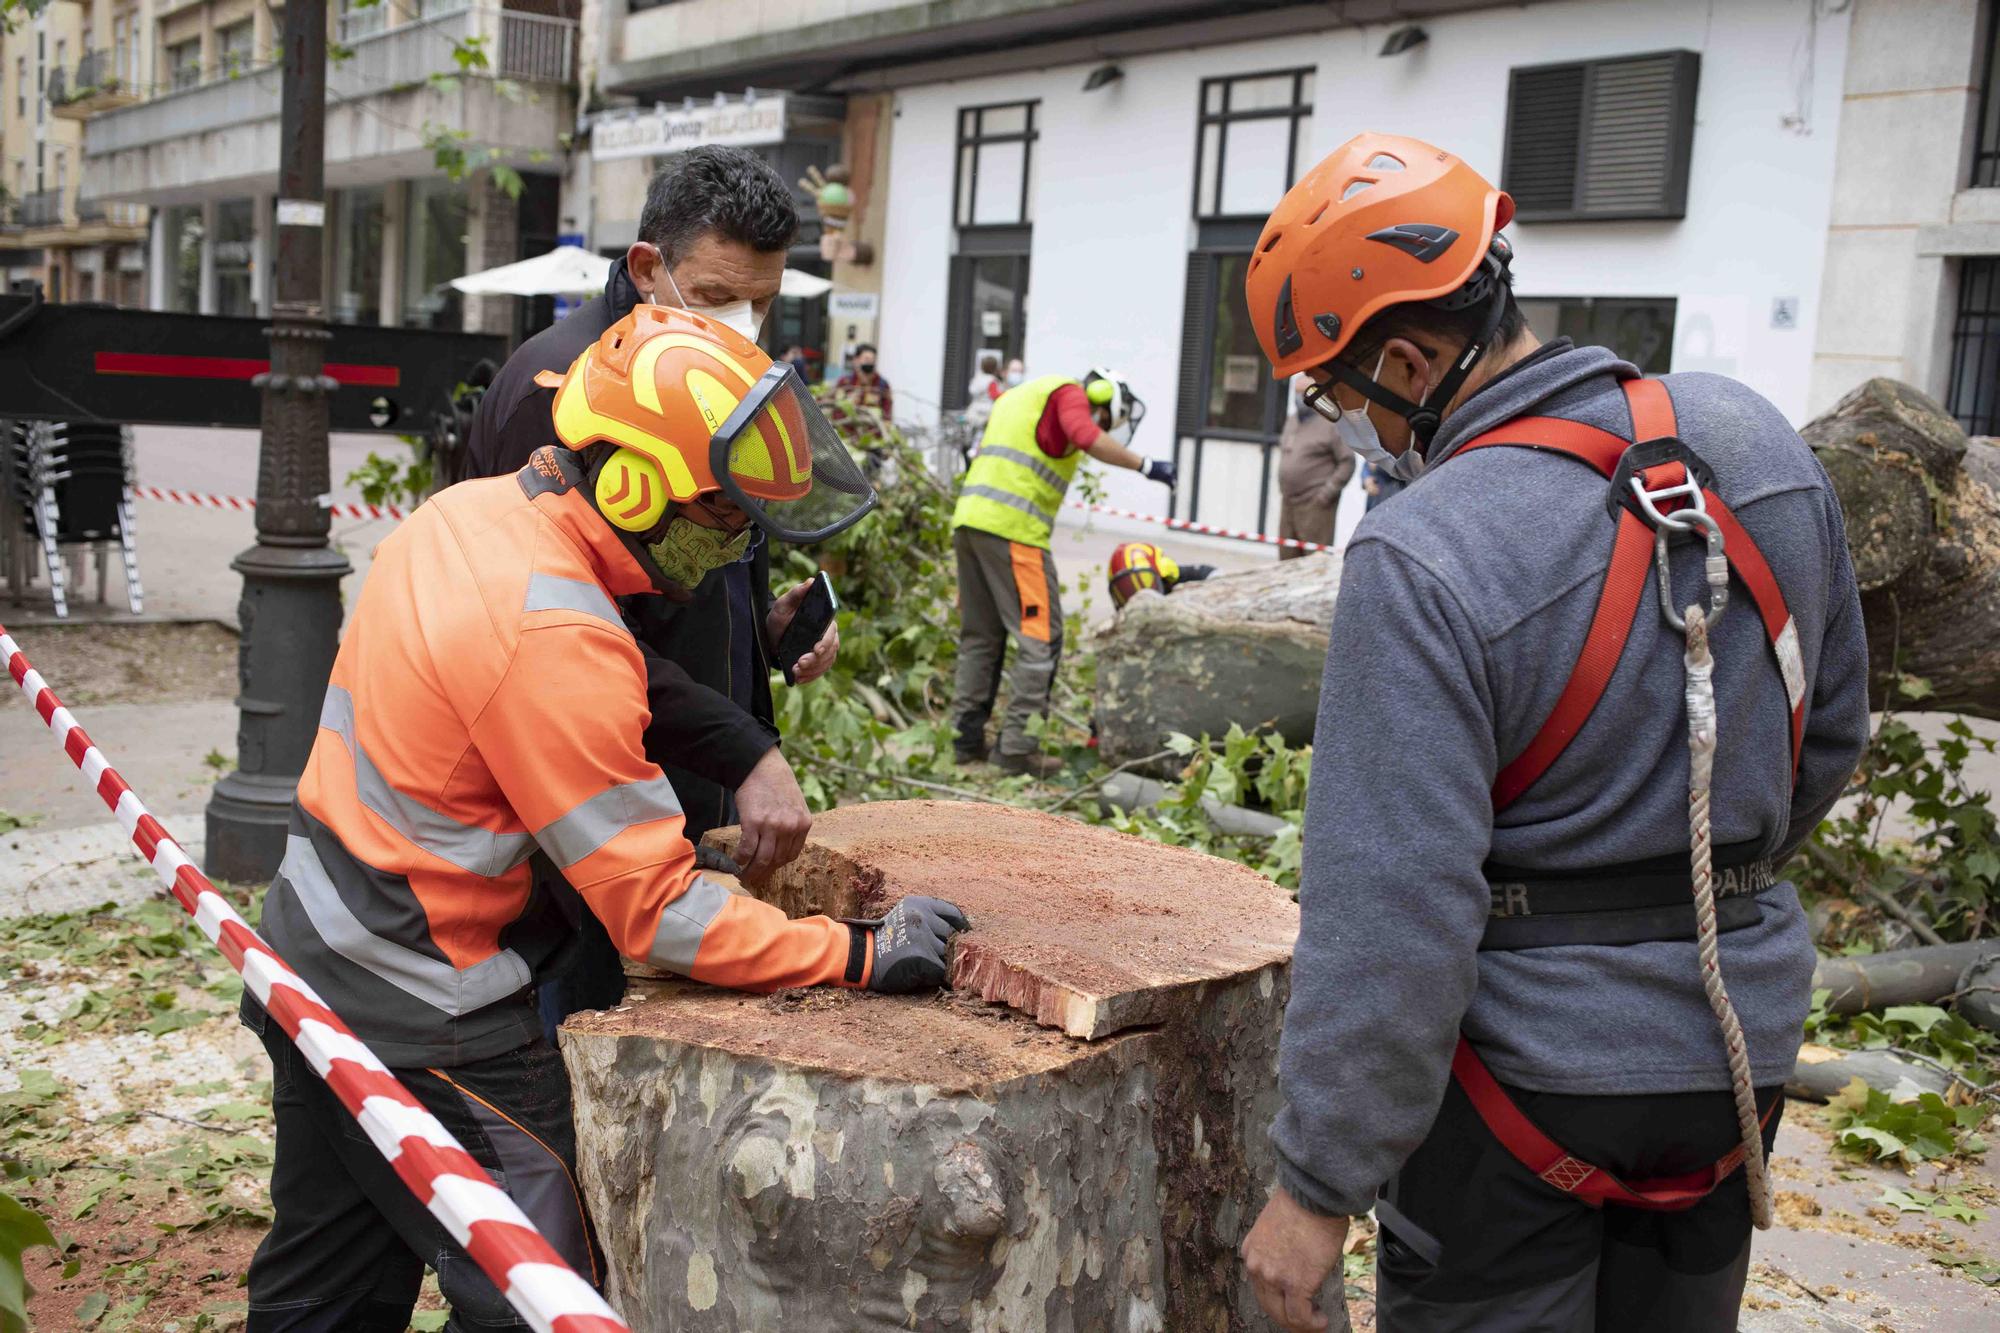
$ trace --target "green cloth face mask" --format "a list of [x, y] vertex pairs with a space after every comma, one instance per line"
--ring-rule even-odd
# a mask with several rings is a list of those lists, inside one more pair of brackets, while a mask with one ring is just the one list
[[649, 545], [647, 550], [665, 578], [692, 590], [699, 585], [707, 573], [739, 560], [748, 548], [752, 533], [747, 527], [733, 534], [722, 529], [705, 526], [683, 517], [676, 516], [670, 520], [659, 541]]

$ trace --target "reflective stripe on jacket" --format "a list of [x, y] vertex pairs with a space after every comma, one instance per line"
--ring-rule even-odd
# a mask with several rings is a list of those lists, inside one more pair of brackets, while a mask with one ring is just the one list
[[535, 970], [568, 930], [533, 890], [528, 858], [541, 852], [575, 885], [625, 955], [714, 984], [761, 990], [839, 980], [849, 964], [851, 931], [823, 916], [796, 921], [697, 873], [676, 793], [642, 748], [649, 717], [643, 660], [612, 599], [651, 590], [640, 564], [585, 500], [574, 454], [545, 448], [517, 475], [452, 486], [424, 505], [378, 548], [333, 668], [316, 739], [294, 805], [287, 854], [266, 901], [264, 924], [274, 944], [388, 1063], [441, 1065], [478, 1059], [523, 1045], [538, 1031], [528, 991]]
[[1084, 455], [1080, 450], [1053, 459], [1043, 452], [1036, 440], [1037, 427], [1050, 399], [1059, 387], [1078, 383], [1071, 377], [1052, 375], [1034, 379], [1007, 391], [995, 401], [978, 451], [968, 469], [953, 516], [953, 527], [970, 527], [1020, 543], [1047, 549], [1050, 545], [1052, 529], [1068, 487]]

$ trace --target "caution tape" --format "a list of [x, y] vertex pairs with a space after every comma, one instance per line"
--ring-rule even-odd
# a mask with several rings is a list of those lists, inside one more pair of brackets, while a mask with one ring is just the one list
[[[195, 507], [230, 510], [255, 510], [255, 498], [185, 491], [152, 486], [136, 485], [132, 487], [133, 495], [140, 498]], [[328, 495], [320, 499], [321, 506], [335, 516], [360, 519], [380, 519], [401, 520], [409, 513], [397, 505], [335, 502]]]
[[1256, 532], [1238, 530], [1134, 511], [1078, 500], [1068, 501], [1070, 508], [1160, 524], [1173, 529], [1243, 541], [1248, 541], [1311, 552], [1335, 550], [1332, 545], [1312, 543]]
[[545, 1333], [630, 1333], [628, 1328], [585, 1279], [576, 1274], [473, 1157], [221, 896], [114, 769], [0, 624], [0, 653], [12, 678], [174, 898], [242, 976], [248, 989], [280, 1025], [399, 1176], [534, 1328]]
[[[1199, 534], [1313, 552], [1334, 550], [1334, 546], [1150, 514], [1073, 499], [1067, 504], [1074, 509], [1159, 524], [1169, 528]], [[239, 510], [255, 509], [255, 498], [183, 491], [151, 486], [133, 486], [133, 493], [140, 498], [204, 508]], [[403, 520], [409, 512], [396, 505], [335, 502], [323, 496], [321, 506], [340, 518]]]

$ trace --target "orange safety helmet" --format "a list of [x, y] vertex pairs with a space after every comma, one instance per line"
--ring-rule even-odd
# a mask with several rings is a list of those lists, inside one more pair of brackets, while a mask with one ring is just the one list
[[[1514, 218], [1514, 201], [1457, 157], [1416, 139], [1364, 132], [1334, 151], [1288, 191], [1266, 222], [1246, 274], [1246, 299], [1253, 329], [1277, 379], [1326, 365], [1345, 349], [1365, 322], [1391, 305], [1428, 300], [1450, 310], [1490, 302], [1488, 332], [1427, 399], [1446, 406], [1499, 323], [1511, 251], [1498, 233]], [[1437, 411], [1406, 402], [1337, 363], [1328, 368], [1354, 388], [1410, 418], [1421, 439], [1428, 439], [1421, 416], [1435, 431]]]
[[576, 358], [566, 375], [544, 370], [535, 382], [558, 390], [552, 411], [556, 435], [571, 450], [602, 442], [617, 445], [594, 469], [591, 492], [599, 512], [616, 528], [638, 536], [655, 532], [668, 516], [668, 506], [720, 491], [775, 537], [798, 542], [819, 540], [853, 523], [873, 507], [876, 497], [844, 445], [793, 371], [723, 323], [679, 308], [640, 304], [611, 326]]
[[1123, 543], [1113, 551], [1108, 564], [1109, 590], [1115, 606], [1121, 608], [1141, 590], [1152, 589], [1166, 593], [1179, 578], [1180, 570], [1177, 564], [1154, 544], [1141, 541]]

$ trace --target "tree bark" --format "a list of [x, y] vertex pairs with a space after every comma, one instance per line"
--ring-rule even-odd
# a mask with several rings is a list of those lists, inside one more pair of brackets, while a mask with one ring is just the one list
[[[974, 924], [958, 948], [957, 991], [907, 998], [825, 988], [756, 998], [671, 979], [642, 979], [619, 1009], [574, 1017], [561, 1034], [574, 1094], [581, 1182], [608, 1260], [610, 1298], [637, 1330], [816, 1333], [903, 1329], [1004, 1333], [1268, 1329], [1234, 1257], [1275, 1170], [1266, 1129], [1277, 1112], [1276, 1043], [1288, 988], [1288, 949], [1270, 953], [1268, 936], [1296, 930], [1286, 895], [1232, 864], [1024, 812], [980, 807], [965, 816], [946, 803], [896, 802], [821, 815], [809, 854], [764, 892], [789, 910], [878, 911], [906, 892], [928, 892], [955, 878]], [[1064, 1035], [1076, 1012], [1019, 979], [1127, 978], [1090, 1041]], [[1017, 853], [1019, 837], [1039, 841], [1057, 874], [1043, 877]], [[1175, 931], [1206, 931], [1195, 955], [1158, 946]], [[1145, 1005], [1135, 978], [1149, 972], [1162, 982]], [[1050, 841], [1055, 826], [1074, 832], [1074, 845]], [[1101, 930], [1065, 926], [1095, 915]], [[1000, 829], [982, 846], [969, 830]]]
[[1934, 692], [1922, 699], [1922, 708], [2000, 719], [2000, 489], [2000, 452], [1984, 441], [1970, 441], [1942, 406], [1906, 384], [1878, 377], [1858, 388], [1801, 432], [1823, 463], [1840, 497], [1867, 627], [1875, 703], [1883, 703], [1889, 678], [1896, 671], [1926, 680]]

